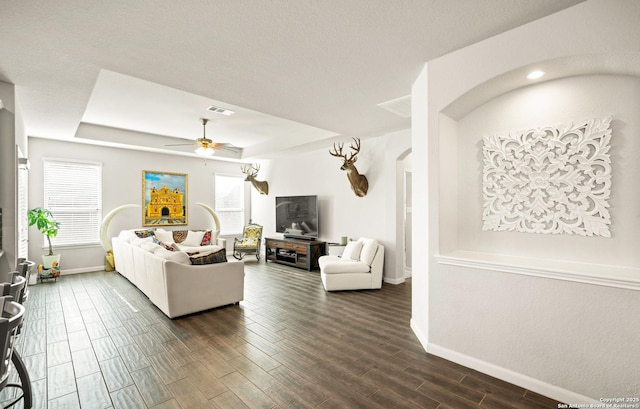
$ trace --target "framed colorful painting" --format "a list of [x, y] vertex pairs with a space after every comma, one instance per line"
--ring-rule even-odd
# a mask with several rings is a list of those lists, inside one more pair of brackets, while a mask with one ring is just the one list
[[184, 174], [152, 171], [142, 171], [142, 200], [143, 204], [142, 209], [143, 226], [152, 226], [185, 225], [188, 223], [187, 212], [188, 175]]

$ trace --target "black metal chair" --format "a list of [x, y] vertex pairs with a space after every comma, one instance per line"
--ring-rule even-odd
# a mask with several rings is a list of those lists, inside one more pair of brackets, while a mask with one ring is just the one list
[[[0, 363], [0, 391], [8, 387], [16, 387], [23, 390], [23, 394], [19, 396], [11, 402], [2, 408], [12, 407], [24, 397], [25, 399], [25, 408], [32, 408], [31, 401], [27, 407], [25, 391], [21, 385], [13, 384], [8, 383], [10, 370], [10, 362], [15, 366], [22, 365], [25, 371], [24, 364], [20, 358], [17, 365], [16, 361], [17, 352], [14, 350], [15, 346], [15, 340], [19, 326], [21, 325], [24, 317], [25, 309], [22, 305], [14, 301], [12, 296], [4, 296], [0, 298], [0, 309], [1, 313], [0, 320], [0, 352], [1, 356]], [[22, 283], [24, 278], [20, 277]]]
[[35, 266], [35, 262], [27, 260], [24, 260], [18, 264], [17, 269], [18, 273], [25, 278], [26, 284], [20, 298], [17, 299], [17, 302], [24, 305], [28, 298], [28, 294], [29, 292], [28, 287], [31, 275]]
[[0, 273], [0, 296], [12, 296], [13, 300], [21, 304], [22, 297], [26, 286], [26, 281], [25, 277], [21, 276], [18, 271], [11, 271], [13, 272]]
[[[17, 266], [18, 270], [0, 275], [0, 279], [5, 282], [0, 284], [0, 295], [13, 297], [14, 301], [23, 306], [28, 297], [28, 284], [32, 270], [35, 265], [34, 262], [19, 258]], [[24, 399], [23, 404], [24, 409], [31, 409], [33, 405], [32, 391], [30, 378], [25, 364], [17, 350], [13, 350], [10, 358], [12, 362], [20, 380], [20, 384], [16, 384], [5, 382], [0, 388], [1, 389], [8, 387], [20, 389], [23, 393], [16, 397], [8, 404], [2, 408], [8, 408], [16, 404], [22, 399]], [[22, 326], [22, 319], [16, 329], [14, 336], [20, 334]]]

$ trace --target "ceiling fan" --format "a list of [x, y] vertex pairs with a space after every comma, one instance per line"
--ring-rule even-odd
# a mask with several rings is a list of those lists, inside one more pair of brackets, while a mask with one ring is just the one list
[[183, 146], [194, 145], [196, 146], [195, 153], [202, 156], [210, 156], [214, 154], [216, 150], [226, 150], [232, 152], [237, 153], [237, 151], [233, 145], [229, 143], [215, 143], [210, 139], [206, 137], [206, 126], [209, 120], [205, 118], [201, 118], [203, 126], [203, 136], [189, 143], [173, 144], [168, 144], [164, 146]]

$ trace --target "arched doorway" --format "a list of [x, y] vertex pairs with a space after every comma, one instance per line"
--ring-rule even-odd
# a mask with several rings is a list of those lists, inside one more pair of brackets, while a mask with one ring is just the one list
[[411, 276], [411, 250], [412, 246], [411, 235], [411, 227], [412, 223], [411, 206], [411, 147], [397, 156], [396, 161], [396, 199], [395, 197], [396, 221], [395, 260], [394, 269], [397, 273], [393, 283], [399, 284], [407, 278]]

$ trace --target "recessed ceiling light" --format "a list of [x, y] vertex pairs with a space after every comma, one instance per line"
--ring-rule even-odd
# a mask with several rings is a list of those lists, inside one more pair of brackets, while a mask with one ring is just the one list
[[533, 80], [538, 79], [545, 75], [545, 72], [540, 70], [536, 70], [531, 72], [527, 75], [527, 77], [529, 80]]

